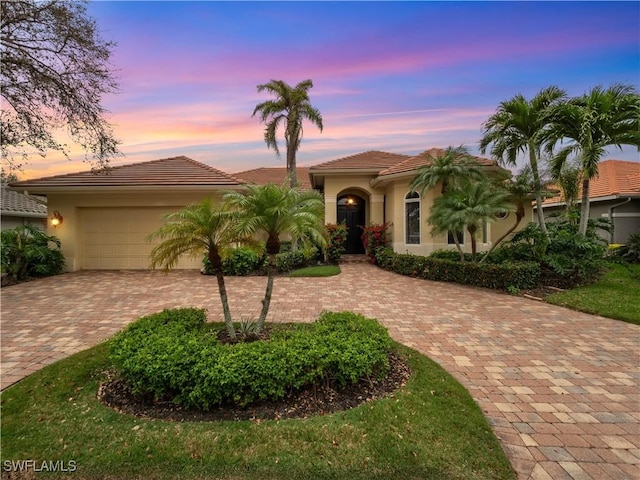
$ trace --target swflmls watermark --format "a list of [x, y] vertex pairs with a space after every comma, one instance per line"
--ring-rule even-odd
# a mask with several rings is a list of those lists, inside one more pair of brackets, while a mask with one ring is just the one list
[[2, 466], [3, 471], [8, 472], [27, 472], [31, 471], [36, 472], [75, 472], [77, 468], [77, 463], [75, 460], [63, 461], [59, 460], [57, 461], [45, 460], [41, 461], [31, 460], [4, 460]]

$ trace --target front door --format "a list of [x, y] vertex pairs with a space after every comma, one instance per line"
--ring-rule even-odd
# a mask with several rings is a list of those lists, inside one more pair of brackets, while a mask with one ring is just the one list
[[364, 254], [365, 250], [361, 239], [362, 233], [362, 226], [364, 226], [366, 221], [365, 216], [365, 200], [357, 195], [349, 194], [340, 196], [337, 203], [337, 219], [338, 223], [345, 222], [347, 227], [346, 254]]

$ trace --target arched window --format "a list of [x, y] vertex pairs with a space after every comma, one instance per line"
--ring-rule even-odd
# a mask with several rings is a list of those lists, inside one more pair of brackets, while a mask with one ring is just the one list
[[421, 244], [420, 233], [420, 195], [416, 192], [409, 192], [405, 197], [405, 244]]

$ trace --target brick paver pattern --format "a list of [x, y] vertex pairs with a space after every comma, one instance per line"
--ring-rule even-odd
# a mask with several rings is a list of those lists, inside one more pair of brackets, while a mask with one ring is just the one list
[[[340, 275], [326, 278], [276, 278], [268, 321], [312, 321], [323, 310], [352, 310], [381, 320], [396, 340], [432, 358], [456, 377], [469, 391], [486, 416], [520, 479], [536, 480], [591, 479], [640, 479], [640, 326], [572, 311], [540, 302], [462, 286], [432, 282], [396, 275], [367, 264], [344, 264]], [[102, 341], [138, 317], [167, 308], [182, 306], [205, 307], [212, 321], [223, 320], [215, 279], [194, 271], [154, 272], [135, 271], [93, 272], [84, 271], [42, 279], [1, 289], [1, 371], [2, 389], [46, 365]], [[227, 281], [231, 310], [235, 319], [258, 316], [265, 285], [265, 277], [229, 277]]]

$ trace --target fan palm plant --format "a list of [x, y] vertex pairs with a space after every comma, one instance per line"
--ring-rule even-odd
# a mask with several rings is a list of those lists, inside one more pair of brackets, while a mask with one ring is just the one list
[[411, 183], [410, 188], [414, 191], [416, 191], [423, 195], [428, 191], [436, 187], [437, 184], [441, 183], [441, 194], [446, 193], [449, 187], [455, 188], [462, 182], [469, 179], [480, 180], [485, 177], [479, 164], [470, 154], [467, 148], [463, 146], [455, 147], [449, 146], [444, 151], [443, 155], [433, 156], [429, 154], [425, 154], [429, 163], [418, 168], [416, 174]]
[[551, 86], [542, 90], [529, 101], [521, 93], [508, 100], [501, 103], [497, 110], [483, 125], [483, 136], [480, 141], [480, 149], [483, 155], [491, 144], [490, 154], [503, 164], [515, 166], [518, 155], [527, 152], [529, 156], [529, 164], [532, 170], [536, 199], [538, 222], [546, 235], [547, 231], [542, 208], [542, 185], [539, 168], [539, 159], [542, 147], [545, 141], [546, 129], [552, 109], [566, 98], [566, 93], [557, 87]]
[[167, 270], [174, 268], [182, 255], [190, 255], [196, 258], [201, 258], [202, 254], [206, 253], [218, 283], [218, 288], [223, 310], [224, 319], [227, 330], [231, 339], [235, 339], [236, 335], [228, 303], [228, 299], [224, 276], [222, 270], [222, 259], [223, 253], [237, 243], [252, 243], [252, 239], [247, 236], [238, 235], [235, 229], [237, 213], [229, 210], [223, 205], [217, 205], [210, 199], [206, 199], [200, 202], [190, 205], [181, 211], [169, 214], [164, 217], [164, 224], [148, 237], [149, 241], [160, 240], [159, 244], [154, 247], [151, 253], [151, 268], [161, 267]]
[[322, 246], [326, 245], [325, 232], [323, 225], [324, 205], [321, 195], [315, 191], [300, 191], [284, 186], [269, 184], [265, 185], [248, 185], [245, 191], [231, 191], [224, 195], [225, 203], [239, 213], [236, 219], [236, 231], [243, 236], [251, 236], [262, 233], [267, 236], [266, 251], [269, 256], [267, 285], [257, 328], [262, 331], [268, 312], [273, 290], [273, 284], [276, 271], [276, 256], [280, 251], [282, 235], [288, 234], [295, 240], [310, 240]]
[[310, 102], [308, 92], [313, 86], [313, 81], [309, 79], [298, 83], [294, 88], [280, 80], [274, 80], [257, 86], [258, 93], [265, 91], [273, 95], [275, 99], [259, 103], [255, 108], [252, 117], [259, 113], [261, 121], [266, 124], [264, 138], [268, 148], [273, 148], [279, 156], [279, 149], [276, 136], [278, 127], [283, 124], [286, 149], [286, 161], [287, 171], [291, 188], [297, 187], [296, 157], [303, 135], [303, 120], [309, 120], [322, 131], [323, 127], [322, 117], [318, 109], [312, 106]]
[[598, 166], [608, 147], [613, 146], [620, 148], [624, 145], [631, 145], [640, 148], [640, 96], [635, 88], [630, 85], [616, 84], [608, 88], [596, 86], [587, 93], [555, 107], [550, 120], [547, 148], [550, 153], [557, 143], [568, 139], [568, 144], [560, 149], [552, 161], [552, 172], [557, 179], [570, 155], [575, 154], [578, 158], [582, 181], [582, 194], [579, 233], [585, 235], [587, 230], [590, 206], [589, 195], [590, 180], [598, 176]]

